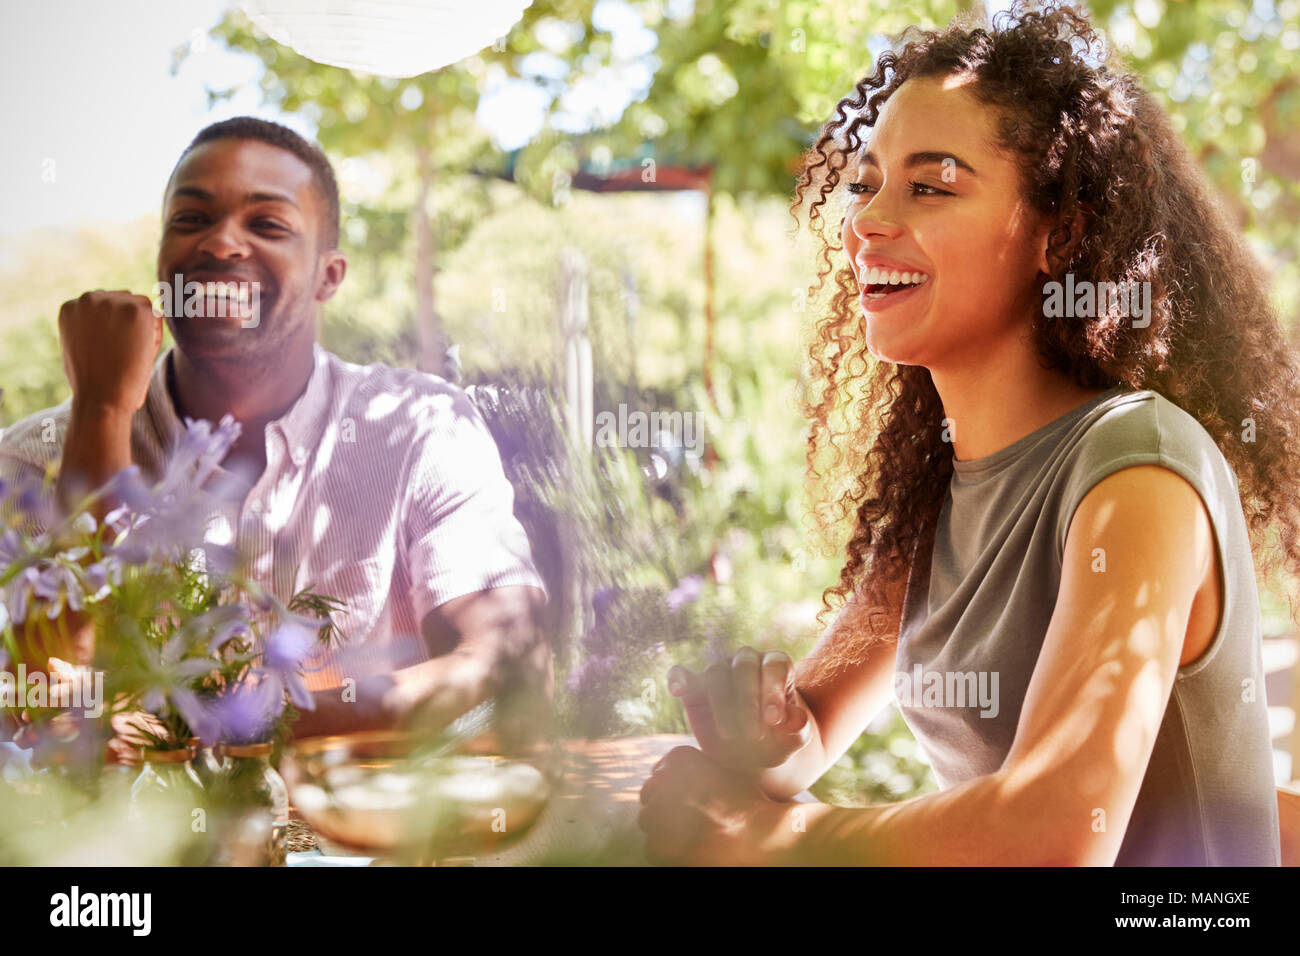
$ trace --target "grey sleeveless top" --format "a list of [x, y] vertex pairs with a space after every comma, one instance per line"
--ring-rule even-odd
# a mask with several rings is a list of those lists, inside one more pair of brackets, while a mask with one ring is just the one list
[[925, 752], [941, 789], [999, 770], [1013, 742], [1024, 698], [1057, 599], [1066, 531], [1080, 500], [1103, 478], [1124, 467], [1151, 463], [1171, 469], [1192, 484], [1209, 509], [1225, 581], [1221, 625], [1200, 658], [1179, 668], [1116, 865], [1280, 865], [1280, 848], [1276, 794], [1264, 686], [1261, 625], [1253, 561], [1235, 473], [1198, 420], [1159, 394], [1116, 387], [1001, 450], [980, 459], [957, 462], [939, 518], [930, 566], [912, 568], [902, 617], [895, 675], [895, 695], [902, 715]]

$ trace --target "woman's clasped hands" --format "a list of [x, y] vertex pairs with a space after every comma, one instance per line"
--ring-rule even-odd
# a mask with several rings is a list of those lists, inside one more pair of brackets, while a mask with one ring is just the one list
[[781, 765], [808, 743], [813, 733], [812, 713], [794, 685], [794, 667], [787, 654], [744, 647], [727, 660], [713, 663], [701, 675], [678, 665], [668, 672], [669, 691], [681, 699], [699, 747], [677, 747], [660, 760], [641, 790], [642, 809], [638, 822], [647, 839], [647, 854], [654, 863], [750, 865], [770, 862], [782, 834], [786, 805], [770, 800], [761, 787], [761, 772]]

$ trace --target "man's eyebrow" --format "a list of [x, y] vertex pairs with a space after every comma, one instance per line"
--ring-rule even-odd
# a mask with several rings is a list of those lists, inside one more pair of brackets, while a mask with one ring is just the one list
[[[259, 191], [247, 194], [244, 198], [245, 202], [251, 203], [260, 202], [283, 202], [298, 208], [296, 201], [291, 197], [283, 193]], [[182, 186], [176, 188], [172, 194], [173, 198], [184, 197], [193, 198], [203, 201], [212, 201], [215, 197], [208, 191], [196, 186]]]
[[[973, 176], [978, 176], [973, 167], [956, 155], [941, 151], [926, 150], [911, 153], [904, 159], [904, 167], [910, 169], [920, 165], [933, 164], [941, 164], [950, 161]], [[862, 158], [862, 165], [869, 165], [879, 168], [878, 158], [871, 152], [866, 152]]]

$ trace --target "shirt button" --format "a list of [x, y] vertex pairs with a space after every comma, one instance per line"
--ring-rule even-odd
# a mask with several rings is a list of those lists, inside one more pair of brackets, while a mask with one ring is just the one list
[[249, 510], [255, 514], [261, 514], [263, 506], [260, 500], [255, 500], [249, 503]]
[[307, 460], [308, 455], [306, 449], [301, 447], [294, 450], [292, 454], [292, 460], [296, 467], [300, 467], [304, 466]]

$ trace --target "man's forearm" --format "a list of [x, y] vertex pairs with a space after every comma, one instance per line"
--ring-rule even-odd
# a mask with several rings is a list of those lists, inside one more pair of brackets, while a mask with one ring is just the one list
[[1039, 807], [1036, 812], [1024, 812], [1010, 806], [998, 775], [981, 776], [945, 791], [926, 795], [896, 804], [858, 808], [837, 807], [825, 804], [778, 804], [769, 812], [773, 823], [765, 824], [764, 861], [780, 865], [975, 866], [1078, 865], [1074, 855], [1061, 849], [1061, 829], [1050, 827], [1050, 807]]
[[432, 725], [445, 725], [482, 701], [488, 694], [487, 669], [474, 659], [452, 653], [386, 674], [359, 680], [355, 686], [333, 688], [312, 693], [315, 709], [303, 712], [292, 726], [292, 735], [299, 738], [395, 728], [403, 724], [418, 711], [421, 719]]
[[343, 687], [315, 693], [316, 710], [305, 713], [293, 724], [292, 733], [298, 737], [391, 728], [412, 723], [436, 731], [487, 699], [497, 698], [524, 708], [506, 708], [534, 724], [540, 715], [530, 705], [534, 697], [550, 701], [553, 678], [550, 648], [539, 628], [542, 591], [531, 587], [508, 587], [469, 594], [446, 602], [425, 619], [423, 630], [427, 646], [432, 649], [450, 648], [422, 663], [361, 680], [348, 694]]
[[[74, 400], [70, 413], [57, 486], [59, 498], [66, 505], [71, 505], [80, 496], [102, 485], [120, 471], [132, 464], [130, 440], [132, 415], [96, 406], [82, 407]], [[112, 503], [104, 502], [96, 509], [99, 517], [111, 509]]]

